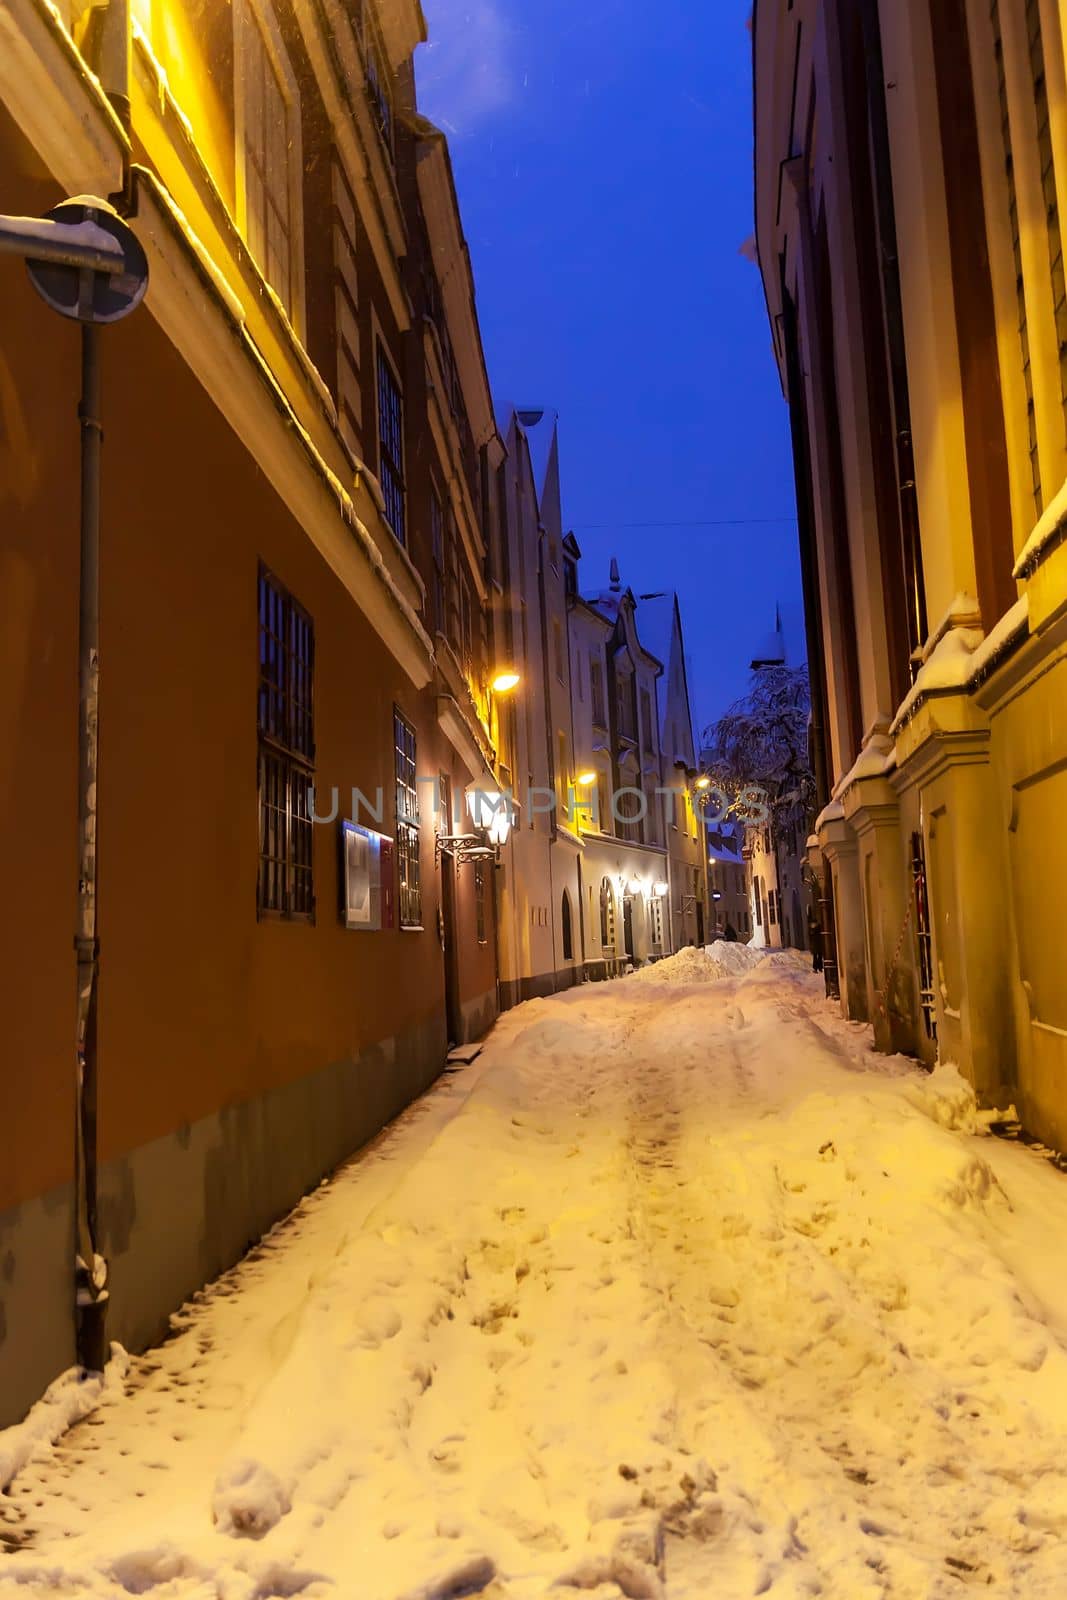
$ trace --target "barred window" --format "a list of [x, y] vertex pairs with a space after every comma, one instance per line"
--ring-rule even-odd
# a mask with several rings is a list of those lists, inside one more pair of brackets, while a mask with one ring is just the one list
[[394, 534], [401, 544], [406, 543], [403, 461], [403, 405], [401, 392], [395, 373], [383, 346], [379, 343], [377, 350], [377, 381], [379, 460], [379, 475], [387, 518]]
[[310, 811], [310, 795], [314, 782], [313, 672], [314, 634], [312, 621], [287, 590], [262, 566], [259, 575], [258, 789], [259, 801], [259, 865], [257, 891], [257, 912], [310, 920], [314, 913], [313, 872], [313, 827]]
[[394, 741], [397, 839], [396, 843], [399, 883], [399, 919], [401, 927], [421, 927], [421, 898], [419, 852], [419, 821], [416, 776], [416, 737], [414, 727], [394, 708]]

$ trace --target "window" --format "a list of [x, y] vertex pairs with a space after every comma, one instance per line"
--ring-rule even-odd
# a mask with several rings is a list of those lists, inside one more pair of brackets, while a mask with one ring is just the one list
[[641, 814], [643, 807], [638, 792], [624, 792], [633, 786], [626, 784], [620, 788], [616, 796], [617, 832], [619, 837], [635, 842], [643, 842], [643, 820]]
[[235, 7], [236, 90], [239, 180], [243, 188], [244, 229], [249, 251], [292, 318], [294, 311], [296, 222], [299, 205], [299, 120], [295, 100], [295, 87], [281, 41], [268, 10], [261, 12], [246, 0]]
[[612, 832], [612, 819], [610, 807], [610, 797], [608, 777], [605, 773], [599, 772], [597, 778], [597, 816], [596, 820], [599, 831], [606, 834]]
[[644, 791], [646, 804], [645, 843], [656, 844], [661, 843], [661, 830], [659, 824], [659, 798], [656, 793], [657, 783], [657, 776], [653, 774], [645, 774], [642, 786]]
[[642, 688], [640, 692], [641, 696], [642, 736], [645, 749], [649, 752], [654, 752], [656, 748], [656, 742], [652, 711], [651, 695], [648, 689]]
[[452, 512], [449, 506], [447, 517], [445, 548], [446, 578], [446, 626], [445, 631], [448, 641], [458, 656], [461, 648], [461, 584], [459, 542]]
[[476, 934], [478, 945], [487, 944], [487, 934], [488, 870], [483, 862], [475, 862], [475, 894]]
[[605, 951], [614, 951], [615, 939], [615, 907], [614, 894], [609, 879], [605, 877], [602, 881], [600, 893], [600, 916], [601, 942]]
[[650, 936], [652, 947], [656, 949], [662, 949], [663, 943], [663, 922], [662, 901], [657, 897], [650, 902]]
[[391, 101], [381, 55], [375, 42], [368, 36], [366, 43], [367, 92], [376, 123], [389, 155], [393, 157], [393, 117]]
[[1018, 325], [1027, 413], [1028, 445], [1031, 474], [1031, 485], [1037, 513], [1042, 509], [1042, 491], [1027, 311], [1025, 297], [1019, 213], [1008, 105], [1006, 73], [999, 10], [999, 0], [992, 0], [991, 15], [998, 86], [999, 110], [1005, 159], [1009, 219], [1016, 286]]
[[777, 899], [775, 889], [768, 890], [768, 908], [769, 922], [772, 926], [777, 924]]
[[396, 844], [399, 884], [399, 918], [401, 927], [417, 927], [421, 925], [421, 901], [419, 847], [419, 821], [416, 780], [416, 738], [414, 729], [398, 710], [394, 710], [394, 741], [397, 839]]
[[459, 591], [460, 613], [460, 643], [459, 650], [461, 662], [465, 671], [469, 675], [470, 670], [472, 629], [471, 622], [471, 603], [468, 583], [465, 574], [460, 578]]
[[403, 403], [398, 381], [383, 346], [379, 343], [377, 350], [377, 380], [379, 459], [379, 475], [387, 517], [393, 532], [400, 543], [405, 544], [405, 498], [403, 468]]
[[590, 690], [593, 722], [597, 727], [606, 728], [606, 716], [605, 705], [603, 663], [590, 657]]
[[557, 760], [557, 795], [559, 810], [559, 822], [566, 822], [569, 818], [569, 795], [570, 779], [567, 738], [563, 731], [558, 731], [557, 736], [558, 755]]
[[577, 571], [576, 564], [573, 560], [564, 558], [564, 576], [565, 596], [568, 603], [573, 603], [577, 597]]
[[573, 960], [573, 934], [571, 905], [568, 892], [564, 891], [562, 898], [561, 914], [562, 926], [562, 938], [563, 958], [568, 961]]
[[260, 568], [258, 586], [258, 645], [259, 649], [258, 728], [259, 858], [257, 910], [286, 917], [310, 919], [314, 914], [312, 826], [309, 797], [314, 781], [313, 674], [313, 625], [308, 615], [266, 569]]
[[446, 631], [445, 603], [445, 579], [444, 518], [440, 499], [435, 489], [431, 488], [430, 501], [431, 546], [433, 570], [432, 577], [432, 596], [434, 628], [441, 633]]
[[616, 681], [616, 689], [618, 728], [620, 736], [636, 743], [636, 723], [633, 676], [630, 672], [621, 672]]
[[1038, 0], [1026, 0], [1026, 20], [1037, 127], [1037, 139], [1043, 202], [1045, 215], [1056, 333], [1058, 346], [1061, 395], [1061, 402], [1067, 411], [1067, 290], [1058, 204], [1047, 74], [1040, 11]]

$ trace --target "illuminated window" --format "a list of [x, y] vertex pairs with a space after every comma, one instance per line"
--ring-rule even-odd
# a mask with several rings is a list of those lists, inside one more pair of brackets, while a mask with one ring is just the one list
[[419, 846], [419, 820], [416, 775], [416, 737], [414, 728], [398, 710], [394, 709], [394, 744], [396, 811], [396, 850], [399, 884], [399, 919], [401, 927], [419, 927], [421, 923], [421, 900]]
[[615, 902], [614, 893], [609, 879], [606, 877], [602, 879], [600, 894], [600, 915], [601, 943], [605, 950], [614, 950], [615, 940]]
[[256, 903], [259, 913], [310, 920], [314, 911], [313, 876], [313, 829], [310, 812], [310, 797], [314, 782], [313, 671], [314, 635], [312, 621], [286, 589], [263, 567], [259, 575], [258, 789], [259, 793], [259, 865]]
[[234, 9], [235, 26], [239, 209], [249, 251], [293, 321], [297, 322], [300, 192], [302, 168], [299, 128], [299, 103], [295, 83], [276, 22], [266, 3], [253, 5], [252, 0], [237, 0]]
[[377, 350], [377, 390], [378, 412], [379, 477], [385, 504], [386, 516], [399, 543], [405, 544], [405, 509], [403, 435], [403, 402], [398, 380], [383, 346], [379, 342]]

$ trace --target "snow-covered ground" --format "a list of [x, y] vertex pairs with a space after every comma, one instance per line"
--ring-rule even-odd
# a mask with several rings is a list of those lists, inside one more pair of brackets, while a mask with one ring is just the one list
[[[522, 1006], [500, 1021], [479, 1061], [451, 1076], [182, 1315], [178, 1336], [102, 1386], [96, 1411], [20, 1468], [0, 1509], [0, 1594], [236, 1600], [329, 1596], [352, 1600], [610, 1598], [936, 1600], [964, 1593], [1063, 1600], [1067, 1584], [1067, 1180], [1027, 1150], [988, 1137], [965, 1086], [950, 1068], [929, 1077], [869, 1052], [867, 1031], [841, 1022], [797, 957], [716, 946], [711, 961], [692, 951], [629, 979]], [[18, 1461], [26, 1434], [0, 1436], [0, 1463]]]

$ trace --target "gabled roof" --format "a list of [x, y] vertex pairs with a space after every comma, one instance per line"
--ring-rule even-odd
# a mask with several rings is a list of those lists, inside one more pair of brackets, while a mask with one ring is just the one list
[[[646, 647], [662, 661], [664, 670], [657, 682], [657, 705], [662, 753], [669, 762], [682, 762], [688, 767], [696, 763], [696, 744], [693, 733], [680, 607], [676, 591], [639, 596], [637, 623]], [[672, 684], [680, 682], [680, 703], [672, 704]], [[681, 747], [668, 749], [668, 743], [677, 746]]]

